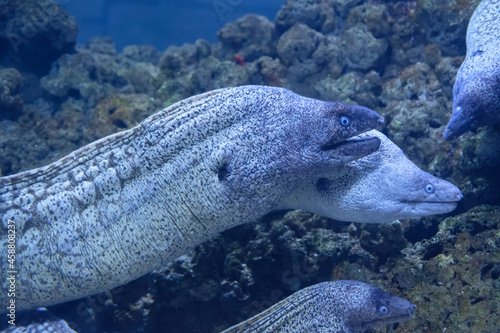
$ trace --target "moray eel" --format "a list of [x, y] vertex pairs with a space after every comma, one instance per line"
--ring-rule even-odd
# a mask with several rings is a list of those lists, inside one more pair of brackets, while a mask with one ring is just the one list
[[1, 244], [0, 249], [0, 312], [5, 312], [14, 300], [16, 310], [30, 309], [81, 298], [117, 287], [163, 266], [219, 232], [243, 223], [254, 221], [279, 206], [287, 195], [316, 174], [331, 170], [376, 151], [381, 143], [378, 137], [349, 138], [379, 126], [384, 120], [375, 112], [363, 107], [305, 98], [285, 89], [259, 86], [245, 86], [217, 90], [183, 100], [153, 115], [134, 128], [107, 137], [90, 144], [47, 166], [0, 179]]
[[453, 113], [443, 135], [448, 142], [457, 138], [468, 130], [473, 130], [480, 126], [493, 125], [500, 122], [500, 0], [483, 0], [475, 10], [468, 25], [466, 40], [467, 48], [466, 57], [457, 74], [453, 90]]
[[[356, 333], [389, 324], [406, 321], [412, 317], [416, 306], [404, 299], [386, 293], [368, 284], [356, 281], [341, 280], [332, 282], [325, 282], [304, 288], [255, 316], [226, 330], [221, 333], [266, 333], [319, 332]], [[75, 333], [64, 320], [58, 319], [45, 310], [36, 310], [30, 323], [24, 324], [20, 327], [6, 329], [5, 333], [26, 332], [44, 332]]]
[[249, 319], [226, 330], [221, 333], [290, 333], [294, 332], [343, 333], [360, 333], [371, 328], [408, 320], [413, 316], [415, 306], [406, 300], [386, 293], [368, 284], [356, 281], [343, 280], [331, 282], [324, 282], [303, 289], [297, 292], [266, 310]]
[[462, 197], [460, 190], [449, 182], [437, 178], [428, 173], [423, 171], [410, 161], [396, 145], [380, 132], [375, 130], [359, 135], [360, 139], [366, 137], [378, 137], [381, 141], [380, 148], [374, 153], [357, 160], [350, 162], [339, 170], [331, 170], [307, 180], [283, 201], [283, 209], [300, 206], [309, 211], [341, 221], [373, 223], [379, 223], [402, 219], [450, 212], [456, 208], [457, 203]]

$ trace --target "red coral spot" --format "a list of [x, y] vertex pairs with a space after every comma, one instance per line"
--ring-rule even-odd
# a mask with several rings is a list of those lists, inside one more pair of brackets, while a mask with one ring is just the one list
[[242, 56], [238, 54], [236, 54], [235, 57], [235, 62], [237, 65], [244, 66], [245, 64], [245, 62]]

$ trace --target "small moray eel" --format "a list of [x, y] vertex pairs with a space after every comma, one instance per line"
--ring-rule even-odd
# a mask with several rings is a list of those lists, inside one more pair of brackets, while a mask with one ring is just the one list
[[286, 196], [315, 175], [334, 169], [374, 152], [379, 148], [380, 139], [376, 137], [350, 138], [378, 127], [384, 120], [376, 112], [363, 107], [302, 97], [285, 89], [260, 86], [244, 86], [216, 90], [183, 100], [153, 115], [134, 128], [104, 138], [77, 150], [58, 161], [44, 167], [0, 178], [0, 280], [0, 312], [5, 312], [11, 298], [8, 294], [8, 245], [11, 226], [15, 223], [16, 259], [16, 310], [31, 309], [72, 300], [102, 292], [124, 284], [164, 265], [220, 232], [240, 224], [254, 221], [279, 206]]
[[462, 197], [460, 190], [451, 183], [437, 178], [419, 168], [407, 158], [401, 149], [380, 132], [373, 130], [360, 135], [358, 138], [369, 137], [378, 137], [381, 141], [380, 147], [376, 152], [347, 164], [339, 170], [331, 170], [307, 180], [284, 200], [281, 208], [285, 209], [300, 205], [305, 210], [340, 221], [372, 223], [381, 223], [396, 220], [450, 212], [456, 208], [458, 202]]
[[404, 299], [384, 292], [368, 284], [356, 281], [341, 280], [330, 282], [324, 282], [303, 289], [293, 294], [287, 298], [253, 317], [222, 332], [223, 333], [289, 333], [298, 332], [333, 333], [360, 333], [370, 329], [393, 323], [406, 321], [412, 317], [416, 306]]
[[483, 0], [473, 13], [468, 26], [466, 39], [467, 49], [466, 57], [457, 74], [453, 90], [453, 110], [452, 115], [443, 135], [447, 141], [452, 141], [469, 130], [473, 130], [479, 127], [487, 125], [494, 125], [500, 122], [500, 0]]
[[[321, 283], [302, 289], [257, 315], [222, 332], [223, 333], [302, 333], [306, 332], [317, 333], [360, 333], [366, 330], [398, 322], [404, 322], [412, 317], [416, 306], [404, 299], [386, 293], [368, 284], [356, 281], [342, 280]], [[30, 321], [14, 327], [8, 328], [4, 333], [30, 332], [35, 333], [75, 333], [64, 320], [58, 319], [45, 310], [37, 310]]]

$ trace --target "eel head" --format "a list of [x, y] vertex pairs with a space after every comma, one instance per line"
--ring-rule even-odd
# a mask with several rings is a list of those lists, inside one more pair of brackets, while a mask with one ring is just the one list
[[494, 73], [483, 73], [479, 74], [471, 74], [465, 79], [459, 74], [453, 90], [453, 112], [449, 122], [442, 136], [448, 141], [453, 141], [461, 135], [469, 130], [474, 130], [481, 126], [490, 125], [500, 122], [500, 94], [497, 92], [500, 91], [500, 77]]
[[350, 324], [348, 326], [352, 328], [355, 331], [363, 332], [368, 329], [371, 329], [390, 324], [407, 321], [413, 317], [416, 306], [404, 299], [384, 292], [379, 289], [370, 286], [367, 300], [363, 307], [357, 312], [352, 312], [349, 320]]
[[[310, 163], [318, 167], [314, 172], [320, 172], [322, 168], [327, 169], [341, 166], [351, 161], [356, 160], [377, 151], [380, 145], [380, 140], [375, 137], [367, 137], [359, 138], [358, 135], [379, 127], [384, 123], [384, 118], [380, 116], [374, 111], [365, 107], [338, 102], [324, 102], [324, 106], [321, 110], [322, 116], [304, 124], [303, 132], [308, 132], [301, 137], [308, 137], [310, 140], [305, 140], [308, 152], [304, 153], [303, 156], [313, 157]], [[313, 121], [320, 121], [312, 126]]]
[[407, 158], [401, 150], [383, 134], [377, 131], [370, 131], [352, 139], [362, 140], [373, 137], [381, 140], [380, 148], [375, 152], [360, 159], [351, 162], [340, 168], [332, 169], [320, 174], [316, 174], [305, 182], [296, 190], [288, 195], [281, 204], [279, 208], [292, 209], [303, 209], [330, 218], [341, 221], [373, 223], [389, 222], [394, 220], [446, 213], [455, 209], [462, 195], [459, 189], [449, 182], [437, 178], [419, 168]]

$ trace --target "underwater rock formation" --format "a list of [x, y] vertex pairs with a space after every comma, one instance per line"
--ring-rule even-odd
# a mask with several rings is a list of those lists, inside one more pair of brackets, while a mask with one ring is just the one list
[[4, 69], [0, 69], [0, 112], [4, 113], [0, 117], [1, 118], [16, 118], [22, 110], [23, 106], [23, 100], [19, 94], [18, 88], [21, 82], [22, 77], [20, 73], [14, 68], [8, 68]]
[[275, 40], [276, 42], [274, 24], [264, 17], [256, 15], [249, 14], [227, 25], [217, 32], [217, 36], [226, 50], [230, 52], [233, 57], [236, 53], [243, 58], [245, 62], [253, 61], [263, 56], [274, 56], [276, 51]]
[[48, 0], [5, 0], [1, 2], [0, 11], [0, 65], [16, 68], [20, 71], [32, 72], [38, 75], [46, 75], [53, 61], [62, 55], [73, 50], [76, 40], [78, 29], [75, 19], [64, 12], [56, 2]]

